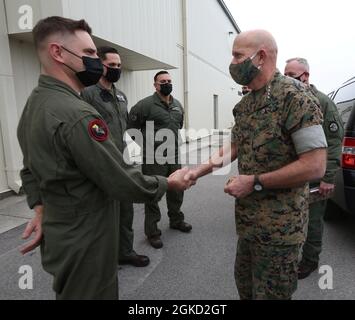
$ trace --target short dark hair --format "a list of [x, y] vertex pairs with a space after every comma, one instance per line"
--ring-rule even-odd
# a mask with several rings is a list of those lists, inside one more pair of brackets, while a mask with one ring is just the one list
[[35, 47], [38, 49], [41, 45], [48, 37], [58, 33], [65, 34], [74, 34], [76, 31], [81, 30], [85, 31], [91, 35], [92, 34], [92, 30], [88, 24], [85, 20], [74, 20], [62, 17], [57, 16], [53, 16], [40, 20], [32, 30]]
[[154, 82], [156, 82], [158, 77], [163, 74], [170, 74], [166, 71], [161, 71], [157, 73], [154, 78]]
[[115, 48], [107, 46], [102, 46], [98, 48], [97, 49], [97, 54], [101, 60], [106, 60], [107, 56], [105, 56], [109, 53], [119, 54], [117, 50]]

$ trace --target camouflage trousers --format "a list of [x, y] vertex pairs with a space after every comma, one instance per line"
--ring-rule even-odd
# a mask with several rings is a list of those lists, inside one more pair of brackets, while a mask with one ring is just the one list
[[235, 278], [238, 291], [241, 300], [249, 300], [253, 299], [260, 300], [288, 300], [292, 298], [292, 294], [297, 290], [297, 284], [298, 258], [300, 250], [300, 245], [276, 246], [270, 245], [266, 245], [243, 239], [239, 239], [238, 241], [235, 265]]

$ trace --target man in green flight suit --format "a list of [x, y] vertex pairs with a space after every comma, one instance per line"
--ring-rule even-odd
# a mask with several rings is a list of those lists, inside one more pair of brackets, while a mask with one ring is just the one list
[[[97, 53], [103, 64], [105, 71], [105, 76], [101, 77], [99, 83], [93, 86], [88, 87], [83, 90], [81, 95], [83, 99], [94, 107], [101, 115], [107, 124], [112, 136], [112, 138], [120, 152], [124, 154], [125, 150], [127, 146], [124, 140], [124, 135], [127, 129], [128, 113], [127, 107], [128, 101], [126, 96], [122, 91], [118, 90], [114, 84], [120, 79], [121, 71], [121, 59], [116, 49], [111, 47], [99, 47]], [[134, 232], [132, 228], [134, 212], [133, 203], [124, 201], [118, 203], [120, 221], [119, 222], [119, 264], [129, 264], [138, 267], [146, 267], [149, 263], [149, 257], [137, 254], [133, 249], [134, 236]]]
[[[179, 131], [183, 126], [184, 112], [180, 102], [171, 95], [173, 88], [171, 75], [166, 71], [159, 71], [154, 78], [154, 84], [156, 91], [153, 95], [146, 98], [140, 101], [130, 110], [129, 117], [129, 128], [133, 128], [141, 130], [144, 138], [142, 152], [143, 159], [142, 172], [147, 175], [158, 175], [167, 176], [180, 169], [181, 165], [179, 162]], [[161, 232], [157, 225], [161, 218], [161, 213], [157, 201], [145, 203], [145, 233], [150, 244], [157, 249], [162, 247]], [[168, 214], [170, 222], [170, 228], [179, 230], [183, 232], [190, 232], [192, 226], [184, 221], [184, 214], [180, 211], [183, 201], [183, 192], [171, 190], [167, 192], [166, 196], [167, 200]], [[170, 144], [165, 148], [163, 147], [166, 141], [159, 142], [157, 138], [160, 132], [168, 138], [170, 137]]]
[[313, 95], [307, 93], [305, 86], [300, 82], [282, 75], [276, 68], [278, 49], [274, 37], [266, 30], [252, 30], [240, 33], [234, 41], [230, 71], [232, 77], [239, 85], [246, 85], [252, 90], [234, 107], [235, 124], [232, 130], [231, 141], [227, 142], [208, 162], [190, 170], [185, 179], [197, 179], [238, 158], [239, 174], [229, 179], [225, 187], [225, 192], [236, 198], [235, 203], [235, 215], [238, 240], [235, 264], [235, 277], [240, 299], [291, 299], [297, 287], [297, 269], [300, 247], [304, 241], [308, 215], [308, 182], [323, 177], [325, 170], [327, 145], [322, 127], [322, 114]]
[[[319, 187], [319, 195], [327, 197], [334, 191], [335, 185], [335, 176], [340, 167], [340, 160], [344, 130], [342, 121], [335, 104], [328, 96], [321, 92], [313, 85], [309, 83], [310, 69], [307, 59], [297, 57], [287, 60], [285, 68], [284, 74], [300, 81], [310, 88], [311, 92], [317, 97], [324, 118], [323, 127], [328, 145], [327, 167], [325, 175], [320, 181], [312, 182], [311, 187]], [[319, 260], [319, 256], [322, 250], [322, 241], [324, 225], [324, 216], [327, 204], [327, 200], [321, 200], [310, 204], [309, 213], [309, 221], [307, 237], [306, 241], [303, 247], [302, 259], [299, 265], [298, 278], [303, 279], [307, 277], [318, 268]]]
[[36, 212], [36, 216], [26, 227], [26, 237], [35, 232], [35, 239], [21, 251], [25, 253], [41, 244], [42, 265], [54, 278], [53, 286], [57, 299], [118, 299], [117, 269], [118, 253], [118, 209], [116, 199], [135, 202], [158, 201], [168, 189], [184, 190], [193, 183], [182, 183], [181, 176], [187, 172], [182, 170], [167, 178], [158, 176], [150, 177], [142, 175], [140, 171], [126, 164], [121, 153], [112, 139], [108, 127], [98, 112], [79, 96], [84, 87], [96, 84], [103, 74], [103, 66], [96, 53], [96, 48], [91, 37], [91, 29], [84, 20], [77, 21], [60, 17], [50, 17], [39, 21], [33, 30], [34, 42], [42, 68], [38, 86], [33, 91], [26, 104], [18, 126], [18, 137], [24, 158], [24, 167], [20, 173], [30, 208], [41, 207]]

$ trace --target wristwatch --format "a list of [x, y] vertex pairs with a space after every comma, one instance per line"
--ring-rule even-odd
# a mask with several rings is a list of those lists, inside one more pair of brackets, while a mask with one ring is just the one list
[[260, 176], [256, 175], [254, 177], [254, 187], [253, 185], [254, 191], [259, 192], [263, 191], [264, 188], [262, 184], [259, 179], [259, 177]]

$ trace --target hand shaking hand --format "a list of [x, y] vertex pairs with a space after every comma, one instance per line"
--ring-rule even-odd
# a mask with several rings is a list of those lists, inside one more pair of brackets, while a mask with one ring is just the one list
[[190, 169], [186, 167], [176, 171], [168, 177], [168, 181], [169, 189], [177, 190], [179, 191], [183, 191], [188, 189], [192, 186], [196, 184], [196, 179], [192, 179], [194, 178], [188, 174], [190, 170], [188, 170]]
[[236, 198], [244, 198], [253, 192], [254, 180], [254, 176], [241, 175], [237, 175], [229, 179], [226, 184], [224, 190], [224, 192]]

